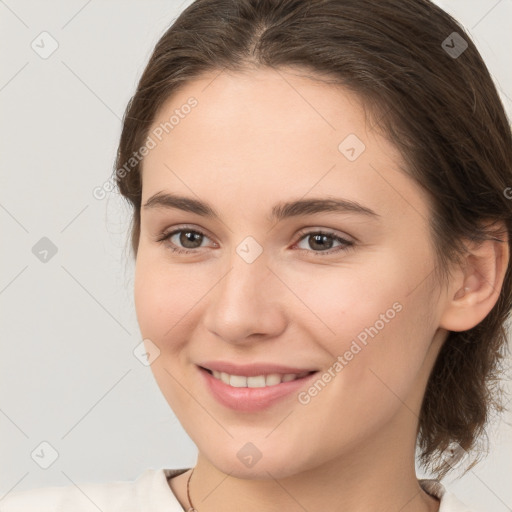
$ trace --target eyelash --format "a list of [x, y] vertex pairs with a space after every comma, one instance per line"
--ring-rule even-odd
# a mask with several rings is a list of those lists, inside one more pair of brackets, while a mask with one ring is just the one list
[[[305, 249], [298, 249], [301, 251], [312, 253], [317, 256], [331, 255], [342, 251], [346, 251], [354, 248], [355, 243], [339, 236], [332, 232], [321, 230], [306, 231], [308, 232], [303, 231], [299, 232], [299, 240], [295, 243], [299, 243], [303, 239], [310, 235], [321, 235], [328, 236], [341, 243], [342, 245], [335, 249], [331, 249], [324, 251], [316, 251]], [[208, 235], [197, 229], [193, 229], [186, 227], [181, 227], [181, 228], [168, 232], [164, 232], [157, 238], [157, 242], [162, 243], [169, 240], [175, 234], [183, 232], [190, 232], [199, 234], [209, 239]], [[167, 247], [173, 252], [184, 254], [194, 253], [197, 252], [198, 248], [194, 249], [184, 249], [177, 247], [169, 246]]]

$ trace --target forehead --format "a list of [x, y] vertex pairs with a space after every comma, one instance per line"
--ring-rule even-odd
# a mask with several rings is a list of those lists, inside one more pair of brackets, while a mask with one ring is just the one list
[[391, 172], [406, 196], [419, 192], [412, 181], [400, 171], [403, 161], [396, 148], [374, 130], [360, 97], [342, 87], [311, 79], [302, 71], [290, 69], [260, 69], [236, 73], [216, 71], [189, 82], [162, 105], [149, 132], [156, 144], [143, 161], [143, 201], [159, 190], [169, 189], [201, 195], [215, 191], [224, 196], [230, 195], [256, 204], [266, 198], [282, 199], [283, 194], [302, 197], [310, 191], [316, 194], [336, 193], [348, 196], [364, 196], [375, 204], [384, 203], [386, 198], [393, 200], [396, 207], [400, 206], [399, 194], [389, 182]]
[[[203, 143], [232, 141], [234, 151], [241, 142], [244, 150], [269, 144], [273, 147], [283, 144], [295, 145], [296, 155], [300, 152], [299, 142], [311, 141], [307, 148], [316, 146], [320, 140], [326, 146], [331, 146], [344, 134], [355, 133], [362, 139], [367, 137], [367, 122], [362, 102], [358, 96], [341, 87], [312, 79], [302, 71], [287, 68], [277, 70], [263, 68], [234, 73], [227, 71], [210, 72], [188, 83], [165, 102], [159, 111], [153, 124], [153, 129], [169, 120], [173, 113], [181, 114], [178, 121], [167, 134], [178, 143], [181, 134], [189, 136], [191, 130], [196, 135], [193, 140], [189, 138], [189, 145], [200, 139]], [[193, 97], [197, 104], [190, 110], [187, 105]], [[182, 115], [181, 110], [189, 112]]]

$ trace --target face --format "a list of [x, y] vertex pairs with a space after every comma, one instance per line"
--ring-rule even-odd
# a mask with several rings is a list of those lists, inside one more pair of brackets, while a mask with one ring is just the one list
[[[162, 393], [202, 455], [223, 472], [249, 478], [283, 477], [330, 463], [364, 449], [397, 452], [396, 438], [414, 442], [421, 398], [437, 351], [442, 300], [433, 300], [434, 253], [428, 226], [429, 202], [420, 187], [399, 168], [404, 164], [397, 150], [373, 129], [358, 98], [343, 88], [314, 81], [290, 69], [212, 74], [190, 83], [163, 105], [151, 129], [154, 145], [144, 160], [140, 240], [135, 271], [135, 303], [139, 326], [149, 352], [158, 355], [150, 366]], [[278, 384], [270, 378], [245, 380], [231, 379], [229, 385], [202, 370], [225, 362], [240, 366], [261, 364], [263, 368], [232, 368], [231, 375], [251, 376], [316, 371], [306, 377]], [[167, 193], [190, 200], [161, 199]], [[174, 114], [172, 129], [162, 129]]]

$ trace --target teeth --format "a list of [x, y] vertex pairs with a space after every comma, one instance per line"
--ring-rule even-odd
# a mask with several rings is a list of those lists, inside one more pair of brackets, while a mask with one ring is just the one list
[[281, 376], [277, 374], [270, 374], [266, 376], [265, 381], [266, 385], [269, 386], [280, 384], [282, 380], [281, 381]]
[[[265, 387], [266, 385], [266, 377], [262, 375], [260, 376], [255, 376], [247, 377], [247, 387], [255, 388], [258, 387]], [[245, 377], [237, 377], [237, 379], [245, 379]], [[233, 377], [230, 378], [233, 379]]]
[[229, 384], [233, 387], [247, 387], [247, 378], [242, 376], [229, 375]]
[[243, 387], [258, 388], [272, 386], [285, 382], [291, 381], [309, 374], [309, 372], [305, 372], [300, 374], [273, 374], [254, 376], [243, 376], [231, 375], [224, 372], [220, 372], [213, 370], [212, 372], [214, 377], [233, 387]]

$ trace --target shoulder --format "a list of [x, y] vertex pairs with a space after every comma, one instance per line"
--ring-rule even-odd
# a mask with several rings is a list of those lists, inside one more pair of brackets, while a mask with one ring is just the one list
[[439, 480], [429, 479], [421, 479], [419, 482], [422, 488], [428, 493], [440, 499], [440, 507], [438, 512], [480, 512], [471, 508], [470, 508], [461, 501], [451, 492], [447, 490]]
[[113, 481], [105, 483], [80, 483], [76, 485], [44, 487], [15, 492], [8, 492], [0, 501], [0, 512], [99, 512], [140, 512], [152, 509], [152, 504], [156, 506], [166, 502], [169, 512], [173, 512], [172, 503], [174, 496], [167, 483], [167, 473], [172, 470], [157, 469], [146, 469], [135, 481]]

